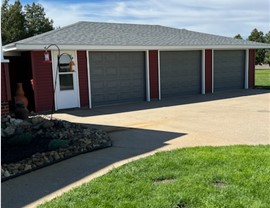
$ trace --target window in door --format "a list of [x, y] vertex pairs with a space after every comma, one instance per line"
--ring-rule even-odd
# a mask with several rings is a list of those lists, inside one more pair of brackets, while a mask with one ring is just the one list
[[75, 89], [74, 88], [73, 77], [73, 73], [70, 69], [70, 64], [72, 61], [72, 57], [68, 54], [62, 54], [59, 59], [59, 73], [60, 91], [71, 90]]

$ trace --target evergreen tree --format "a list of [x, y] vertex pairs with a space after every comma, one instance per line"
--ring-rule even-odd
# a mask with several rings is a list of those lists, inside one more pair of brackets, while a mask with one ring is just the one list
[[239, 34], [238, 34], [233, 38], [238, 39], [239, 39], [243, 40], [242, 36]]
[[[269, 65], [270, 67], [270, 49], [267, 49], [266, 53], [265, 54], [264, 63]], [[265, 38], [263, 39], [265, 39], [265, 43], [270, 44], [270, 30], [269, 32], [265, 34]]]
[[54, 29], [53, 26], [53, 20], [48, 20], [50, 19], [45, 17], [46, 15], [42, 6], [43, 5], [32, 3], [32, 5], [27, 4], [25, 7], [25, 16], [26, 24], [27, 36], [29, 37], [43, 33]]
[[265, 42], [266, 43], [270, 44], [270, 31], [267, 32], [269, 33], [266, 33], [264, 38]]
[[13, 5], [9, 5], [8, 0], [4, 0], [1, 9], [1, 30], [3, 45], [20, 40], [26, 37], [25, 25], [25, 21], [24, 14], [22, 10], [22, 6], [19, 0], [16, 0]]
[[49, 31], [54, 29], [53, 26], [53, 21], [45, 17], [46, 15], [42, 6], [43, 5], [33, 3], [32, 5], [27, 4], [25, 7], [25, 11], [23, 11], [23, 8], [19, 0], [15, 0], [14, 4], [9, 4], [9, 0], [3, 0], [1, 8], [1, 29], [2, 41], [3, 45], [23, 39], [29, 37]]
[[[265, 38], [263, 32], [261, 31], [259, 31], [255, 28], [251, 33], [249, 37], [248, 36], [248, 40], [258, 42], [263, 43], [265, 42]], [[264, 61], [266, 50], [264, 49], [257, 49], [256, 52], [256, 59], [255, 64], [258, 65], [258, 64], [261, 65]]]

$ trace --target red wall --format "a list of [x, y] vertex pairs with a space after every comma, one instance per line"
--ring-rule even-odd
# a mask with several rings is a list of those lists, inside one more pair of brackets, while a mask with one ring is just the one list
[[80, 102], [81, 106], [88, 106], [89, 104], [89, 99], [88, 82], [87, 64], [87, 60], [86, 51], [77, 51], [78, 68], [79, 84], [80, 98]]
[[205, 49], [205, 92], [208, 93], [212, 93], [212, 51], [211, 49], [207, 49], [206, 51]]
[[153, 50], [149, 51], [149, 68], [150, 86], [150, 98], [153, 99], [157, 99], [159, 96], [159, 92], [158, 73], [158, 51], [156, 50]]
[[34, 83], [34, 88], [35, 108], [36, 112], [49, 111], [52, 109], [54, 96], [53, 93], [53, 83], [52, 68], [51, 64], [44, 63], [44, 51], [32, 51], [31, 54], [32, 71]]
[[249, 88], [254, 88], [255, 84], [255, 49], [250, 49], [249, 52], [249, 77], [248, 75], [249, 79]]
[[9, 74], [9, 70], [8, 63], [1, 63], [1, 102], [6, 102], [11, 100], [10, 81]]
[[1, 63], [1, 115], [8, 115], [9, 113], [9, 101], [11, 101], [11, 96], [10, 83], [9, 72], [9, 68], [8, 63]]

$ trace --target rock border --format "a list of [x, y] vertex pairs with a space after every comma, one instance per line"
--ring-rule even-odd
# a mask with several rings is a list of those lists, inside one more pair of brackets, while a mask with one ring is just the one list
[[89, 150], [74, 154], [70, 156], [57, 160], [56, 160], [52, 162], [41, 165], [34, 168], [32, 168], [28, 170], [19, 172], [16, 174], [11, 175], [7, 177], [1, 177], [1, 182], [4, 182], [11, 179], [24, 175], [29, 173], [43, 168], [46, 167], [50, 166], [69, 159], [77, 156], [80, 155], [95, 151], [102, 149], [111, 147], [112, 146], [112, 142], [110, 141], [108, 142], [102, 146], [95, 148], [91, 150]]

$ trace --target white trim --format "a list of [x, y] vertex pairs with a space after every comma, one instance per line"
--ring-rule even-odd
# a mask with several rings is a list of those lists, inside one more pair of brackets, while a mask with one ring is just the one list
[[92, 101], [91, 88], [90, 73], [90, 68], [89, 55], [89, 51], [86, 51], [87, 55], [86, 53], [87, 61], [87, 69], [88, 83], [89, 98], [89, 108], [92, 109]]
[[11, 62], [7, 59], [1, 59], [1, 63], [8, 63]]
[[245, 55], [246, 56], [245, 59], [245, 81], [244, 88], [247, 89], [249, 88], [249, 51], [247, 48]]
[[[57, 101], [57, 96], [56, 94], [57, 90], [57, 86], [58, 82], [56, 81], [57, 77], [56, 75], [57, 69], [57, 58], [58, 52], [53, 50], [52, 49], [50, 56], [51, 54], [51, 58], [52, 62], [51, 65], [52, 69], [53, 81], [52, 79], [53, 83], [53, 87], [54, 101], [54, 108], [56, 112], [58, 110]], [[56, 83], [56, 87], [55, 85]]]
[[[60, 88], [59, 78], [59, 74], [57, 66], [57, 60], [58, 52], [57, 50], [53, 50], [51, 51], [53, 78], [53, 90], [55, 90], [54, 94], [55, 108], [56, 111], [60, 109], [58, 105], [60, 100], [59, 96], [60, 92], [59, 88]], [[74, 89], [76, 88], [77, 95], [76, 96], [76, 100], [77, 104], [76, 108], [80, 108], [81, 106], [80, 101], [80, 97], [79, 78], [79, 69], [78, 64], [77, 51], [75, 50], [62, 50], [61, 48], [60, 55], [66, 53], [70, 54], [73, 58], [74, 63], [76, 68], [74, 73], [73, 71], [73, 76], [76, 81], [76, 85], [77, 84], [75, 87], [75, 81], [74, 84]], [[56, 81], [56, 85], [55, 87], [55, 83]], [[71, 108], [73, 108], [72, 106]]]
[[81, 107], [80, 98], [80, 85], [79, 80], [80, 82], [79, 77], [79, 70], [78, 61], [77, 50], [75, 50], [75, 54], [74, 52], [75, 57], [73, 57], [73, 59], [75, 63], [76, 70], [75, 72], [76, 76], [75, 79], [77, 79], [77, 100], [79, 108]]
[[202, 74], [201, 75], [202, 77], [201, 82], [202, 80], [201, 87], [201, 92], [204, 96], [205, 92], [205, 49], [203, 49], [202, 52]]
[[212, 48], [212, 93], [214, 93], [214, 51]]
[[11, 51], [3, 53], [5, 57], [6, 55], [7, 59], [9, 56], [21, 56], [21, 51]]
[[160, 65], [160, 52], [158, 49], [158, 92], [159, 94], [158, 99], [161, 100], [161, 80]]
[[146, 59], [146, 101], [150, 102], [150, 83], [149, 68], [149, 53], [148, 49], [145, 53]]
[[[60, 50], [89, 50], [94, 51], [94, 50], [98, 51], [115, 50], [124, 50], [122, 51], [131, 50], [137, 50], [141, 51], [152, 50], [202, 50], [206, 48], [209, 48], [223, 50], [229, 49], [227, 50], [238, 49], [265, 49], [270, 48], [269, 44], [264, 46], [248, 45], [212, 45], [190, 46], [115, 46], [93, 45], [67, 45], [69, 44], [61, 45], [59, 43], [58, 47], [62, 49]], [[3, 51], [5, 52], [17, 50], [44, 50], [44, 45], [46, 45], [47, 44], [35, 45], [27, 45], [18, 43], [15, 45], [13, 45], [9, 47], [3, 47]]]

